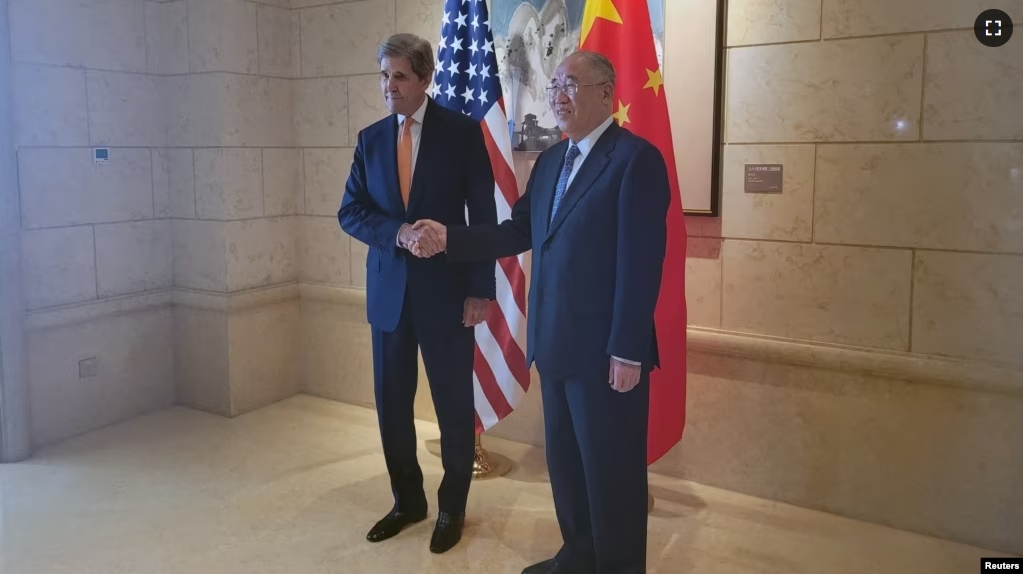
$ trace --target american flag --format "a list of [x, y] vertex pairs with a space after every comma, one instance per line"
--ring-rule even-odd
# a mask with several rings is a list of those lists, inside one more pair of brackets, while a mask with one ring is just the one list
[[[495, 180], [494, 194], [499, 222], [510, 219], [512, 206], [519, 197], [513, 163], [511, 142], [486, 4], [485, 0], [446, 0], [438, 45], [434, 80], [430, 95], [439, 104], [480, 121]], [[524, 256], [499, 259], [496, 265], [496, 301], [491, 304], [486, 320], [475, 328], [474, 386], [477, 434], [482, 433], [514, 410], [530, 385], [530, 376], [525, 359], [525, 314], [526, 310]]]

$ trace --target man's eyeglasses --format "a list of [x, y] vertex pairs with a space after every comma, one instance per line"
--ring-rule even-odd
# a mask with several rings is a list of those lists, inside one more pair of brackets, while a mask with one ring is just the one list
[[583, 84], [571, 83], [567, 83], [563, 85], [557, 84], [552, 84], [546, 87], [547, 94], [549, 98], [555, 98], [559, 91], [563, 92], [570, 98], [575, 96], [579, 88], [591, 86], [599, 86], [608, 82], [601, 82], [599, 83]]

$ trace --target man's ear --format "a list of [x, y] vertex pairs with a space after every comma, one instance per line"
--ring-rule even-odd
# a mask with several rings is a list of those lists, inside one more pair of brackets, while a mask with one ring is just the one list
[[608, 83], [603, 85], [603, 91], [606, 102], [610, 104], [612, 102], [614, 95], [614, 85]]

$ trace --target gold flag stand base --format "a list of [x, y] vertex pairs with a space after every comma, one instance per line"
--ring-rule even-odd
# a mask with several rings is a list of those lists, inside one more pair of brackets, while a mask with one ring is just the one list
[[481, 435], [476, 435], [475, 444], [475, 450], [472, 479], [483, 479], [499, 477], [503, 476], [509, 472], [513, 465], [511, 460], [499, 454], [493, 454], [484, 449], [481, 442]]

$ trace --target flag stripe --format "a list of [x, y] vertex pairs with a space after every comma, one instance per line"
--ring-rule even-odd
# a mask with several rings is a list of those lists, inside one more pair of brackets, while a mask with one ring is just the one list
[[491, 409], [490, 403], [484, 394], [479, 380], [474, 373], [474, 388], [475, 404], [480, 407], [476, 410], [478, 420], [485, 429], [494, 425], [499, 419], [493, 409]]
[[[491, 332], [485, 327], [478, 327], [478, 345], [481, 354], [487, 364], [502, 367], [506, 365], [503, 351]], [[499, 386], [498, 388], [501, 394], [509, 406], [508, 412], [511, 412], [512, 401], [515, 396], [515, 390], [521, 388], [513, 381], [511, 386]], [[492, 403], [492, 407], [496, 407], [496, 412], [499, 416], [502, 413], [500, 405], [496, 406]]]
[[[498, 304], [499, 309], [492, 307], [489, 311], [487, 323], [494, 338], [508, 359], [507, 365], [514, 379], [525, 389], [529, 387], [529, 375], [524, 351], [522, 347], [522, 342], [525, 338], [520, 333], [518, 338], [512, 331], [512, 325], [521, 326], [524, 318], [518, 308], [509, 309], [511, 302], [499, 299]], [[514, 322], [509, 322], [507, 318], [514, 318]]]
[[500, 152], [500, 148], [494, 138], [494, 129], [489, 118], [485, 118], [483, 131], [486, 146], [490, 155], [495, 181], [509, 207], [513, 206], [519, 198], [517, 183], [512, 165], [506, 161]]
[[479, 343], [474, 348], [475, 354], [475, 359], [474, 368], [476, 377], [479, 382], [479, 387], [486, 397], [487, 402], [494, 411], [499, 420], [503, 418], [511, 412], [512, 408], [497, 382], [494, 375], [481, 350]]

